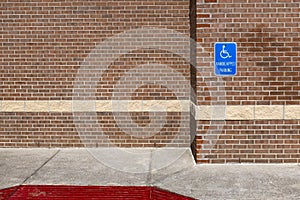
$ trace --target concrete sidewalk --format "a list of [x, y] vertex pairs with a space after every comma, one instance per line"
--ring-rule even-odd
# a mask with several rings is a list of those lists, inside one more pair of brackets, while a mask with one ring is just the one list
[[[135, 157], [140, 159], [131, 159], [125, 155], [121, 158], [117, 157], [120, 152], [107, 150], [71, 149], [0, 149], [0, 189], [22, 184], [36, 184], [40, 185], [44, 184], [67, 185], [89, 185], [110, 186], [119, 185], [134, 186], [144, 185], [155, 186], [199, 199], [263, 199], [300, 199], [300, 165], [295, 164], [287, 165], [256, 165], [244, 164], [222, 165], [195, 165], [189, 150], [187, 150], [180, 154], [174, 150], [158, 153], [154, 150], [146, 151], [139, 149], [131, 150], [130, 154], [135, 154]], [[176, 158], [175, 162], [171, 162], [165, 155]], [[168, 163], [169, 165], [158, 165], [161, 163]], [[109, 155], [104, 159], [105, 155]]]

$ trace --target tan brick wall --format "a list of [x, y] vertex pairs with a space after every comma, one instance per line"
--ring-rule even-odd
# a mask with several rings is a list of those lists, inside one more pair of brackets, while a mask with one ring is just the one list
[[[300, 17], [300, 2], [291, 0], [270, 1], [266, 0], [245, 1], [237, 0], [197, 0], [197, 85], [198, 109], [197, 134], [195, 143], [197, 152], [196, 160], [200, 163], [219, 163], [238, 162], [273, 163], [299, 162], [299, 151], [300, 147], [298, 109], [300, 97], [299, 93], [300, 61], [300, 31], [299, 27]], [[237, 75], [232, 77], [216, 77], [213, 70], [214, 54], [214, 42], [237, 42]]]

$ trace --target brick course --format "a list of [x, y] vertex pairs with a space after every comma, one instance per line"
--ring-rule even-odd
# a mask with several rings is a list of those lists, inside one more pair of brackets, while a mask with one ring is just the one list
[[196, 137], [198, 141], [197, 146], [198, 152], [203, 154], [198, 154], [197, 158], [199, 162], [220, 163], [280, 163], [298, 163], [300, 160], [300, 134], [299, 130], [300, 126], [299, 120], [260, 120], [256, 121], [226, 121], [220, 134], [216, 139], [216, 143], [212, 149], [209, 143], [211, 140], [207, 133], [209, 132], [208, 127], [212, 125], [210, 121], [198, 121], [198, 131]]
[[[78, 116], [68, 113], [23, 112], [21, 113], [0, 113], [0, 118], [1, 122], [0, 129], [0, 147], [49, 147], [53, 148], [58, 147], [145, 147], [189, 147], [190, 138], [189, 135], [189, 113], [168, 112], [166, 117], [165, 113], [145, 112], [137, 112], [131, 113], [131, 119], [126, 117], [125, 113], [118, 113], [100, 112], [96, 114], [97, 123], [93, 123], [93, 114], [89, 113]], [[153, 117], [162, 121], [165, 117], [166, 121], [157, 133], [153, 133], [154, 128], [148, 126]], [[74, 123], [80, 123], [78, 120], [85, 125], [83, 126]], [[133, 126], [132, 119], [138, 126]], [[152, 126], [159, 125], [152, 122]]]

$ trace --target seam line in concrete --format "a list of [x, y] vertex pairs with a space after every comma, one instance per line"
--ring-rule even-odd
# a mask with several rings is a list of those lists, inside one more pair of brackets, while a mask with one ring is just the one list
[[17, 192], [21, 185], [22, 187], [23, 183], [24, 185], [26, 181], [33, 176], [44, 166], [52, 159], [61, 151], [59, 149], [57, 152], [48, 159], [38, 168], [24, 180], [21, 184], [17, 186], [13, 192], [9, 195], [7, 199], [9, 199]]
[[162, 176], [161, 177], [161, 178], [156, 180], [153, 182], [151, 182], [151, 186], [159, 186], [155, 184], [158, 184], [170, 177], [173, 176], [186, 172], [189, 170], [190, 170], [194, 167], [190, 168], [192, 167], [186, 167], [182, 169], [173, 173]]
[[148, 167], [149, 172], [147, 176], [146, 183], [147, 185], [151, 185], [152, 177], [152, 164], [153, 150], [151, 150], [150, 153], [149, 168]]
[[19, 185], [22, 185], [24, 184], [32, 177], [42, 168], [50, 161], [60, 152], [60, 149], [56, 151], [55, 154], [54, 154], [48, 159], [38, 168], [29, 176]]

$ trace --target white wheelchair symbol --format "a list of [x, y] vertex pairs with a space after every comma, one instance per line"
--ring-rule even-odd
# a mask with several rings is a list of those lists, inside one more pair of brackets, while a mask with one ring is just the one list
[[223, 45], [222, 47], [222, 51], [220, 53], [220, 57], [224, 59], [231, 58], [232, 57], [228, 52], [226, 49], [225, 51], [225, 47], [227, 46]]

